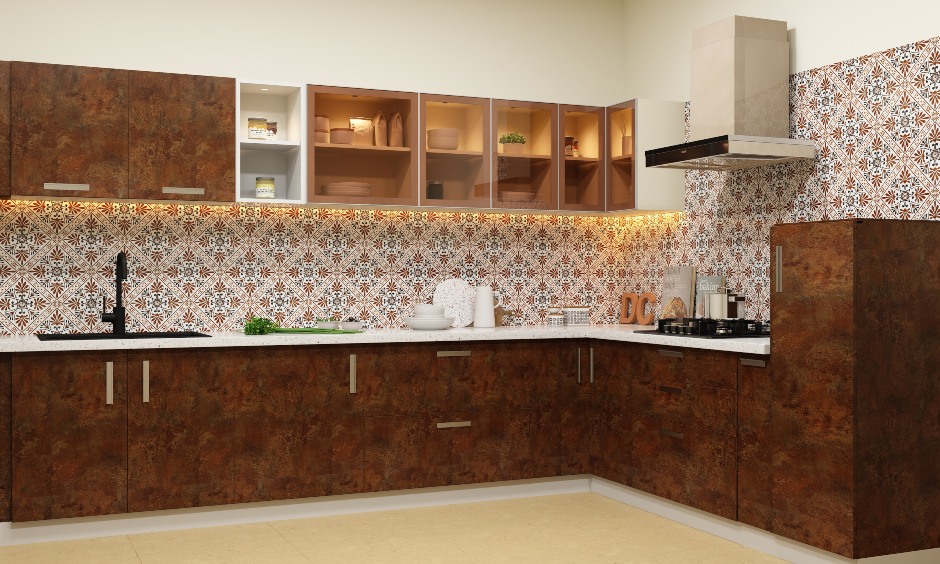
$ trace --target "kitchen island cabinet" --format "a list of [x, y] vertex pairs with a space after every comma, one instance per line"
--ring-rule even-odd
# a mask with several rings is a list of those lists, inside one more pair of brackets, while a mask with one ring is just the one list
[[228, 78], [136, 71], [129, 71], [129, 128], [127, 137], [129, 146], [129, 197], [133, 199], [235, 202], [235, 160], [236, 135], [235, 112], [235, 79]]
[[124, 70], [22, 62], [11, 64], [11, 113], [16, 116], [17, 126], [12, 129], [11, 148], [11, 181], [12, 195], [34, 197], [68, 196], [87, 198], [128, 198], [128, 71]]

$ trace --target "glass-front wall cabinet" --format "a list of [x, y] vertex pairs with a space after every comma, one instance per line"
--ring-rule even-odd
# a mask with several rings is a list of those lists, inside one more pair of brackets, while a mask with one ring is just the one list
[[558, 108], [555, 104], [498, 100], [493, 100], [492, 114], [494, 151], [493, 198], [492, 207], [508, 209], [557, 209], [557, 169], [558, 149], [557, 130]]
[[419, 193], [420, 204], [426, 206], [490, 208], [490, 123], [489, 119], [490, 103], [488, 99], [421, 94], [421, 136], [422, 172]]
[[560, 209], [571, 210], [600, 211], [604, 210], [605, 167], [603, 166], [605, 151], [605, 109], [601, 107], [570, 106], [562, 105], [559, 110], [562, 127], [560, 143], [560, 160], [563, 164], [560, 177]]

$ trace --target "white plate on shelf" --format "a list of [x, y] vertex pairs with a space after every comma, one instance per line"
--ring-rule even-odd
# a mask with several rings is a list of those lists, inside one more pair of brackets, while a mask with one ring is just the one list
[[499, 200], [504, 201], [519, 201], [528, 202], [533, 200], [536, 196], [535, 192], [525, 191], [499, 191]]
[[370, 196], [372, 189], [372, 184], [356, 182], [339, 182], [322, 185], [322, 194], [329, 196]]
[[473, 323], [475, 291], [471, 285], [463, 280], [454, 278], [443, 281], [436, 287], [433, 297], [432, 304], [444, 306], [444, 316], [454, 318], [453, 327], [465, 327]]
[[438, 318], [424, 317], [420, 318], [414, 317], [406, 317], [404, 320], [405, 324], [414, 330], [442, 330], [450, 328], [453, 325], [454, 319], [453, 317], [444, 317]]

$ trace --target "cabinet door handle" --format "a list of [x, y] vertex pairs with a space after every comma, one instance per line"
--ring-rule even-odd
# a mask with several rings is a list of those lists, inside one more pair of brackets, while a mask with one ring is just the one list
[[658, 349], [657, 352], [662, 356], [676, 358], [683, 358], [684, 354], [680, 351], [674, 351], [670, 350]]
[[685, 435], [683, 433], [675, 432], [664, 429], [659, 429], [659, 434], [669, 437], [682, 439]]
[[577, 356], [576, 360], [577, 368], [577, 383], [581, 384], [581, 351], [580, 346], [577, 350]]
[[43, 183], [43, 190], [58, 191], [71, 191], [86, 192], [90, 190], [90, 184], [79, 184], [57, 183]]
[[777, 293], [782, 293], [782, 246], [775, 246], [775, 284]]
[[740, 359], [740, 365], [747, 366], [765, 368], [766, 366], [766, 361], [762, 360], [743, 358]]
[[106, 404], [111, 406], [114, 402], [114, 383], [113, 362], [109, 361], [106, 364]]
[[142, 403], [149, 403], [150, 399], [150, 383], [149, 364], [149, 360], [144, 360], [142, 368]]
[[451, 422], [447, 422], [437, 423], [436, 426], [439, 429], [470, 427], [471, 425], [471, 421], [455, 421]]
[[165, 194], [190, 195], [205, 195], [205, 188], [177, 187], [162, 187], [162, 193]]
[[660, 391], [668, 393], [673, 394], [681, 395], [683, 392], [682, 388], [675, 387], [671, 386], [659, 385], [658, 388]]
[[592, 385], [594, 382], [594, 354], [593, 347], [589, 347], [589, 381]]
[[451, 351], [437, 351], [437, 357], [471, 357], [471, 350], [453, 350]]
[[356, 361], [356, 354], [350, 354], [349, 367], [349, 393], [353, 394], [357, 393]]

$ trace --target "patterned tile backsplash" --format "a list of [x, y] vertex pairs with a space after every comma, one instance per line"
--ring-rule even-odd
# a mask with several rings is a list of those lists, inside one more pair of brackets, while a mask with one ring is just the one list
[[288, 207], [163, 205], [120, 203], [3, 201], [0, 209], [0, 334], [103, 330], [106, 326], [98, 322], [102, 296], [113, 297], [113, 258], [121, 248], [128, 252], [130, 272], [125, 291], [129, 330], [239, 330], [247, 315], [268, 316], [287, 326], [312, 325], [318, 316], [358, 316], [371, 327], [400, 327], [414, 304], [429, 300], [437, 283], [452, 276], [495, 287], [505, 305], [522, 313], [514, 323], [542, 324], [546, 307], [555, 304], [591, 305], [593, 322], [616, 322], [622, 291], [658, 291], [666, 264], [691, 264], [703, 274], [723, 274], [747, 296], [747, 316], [769, 318], [769, 228], [775, 223], [854, 217], [940, 219], [940, 37], [791, 75], [791, 136], [817, 141], [818, 158], [815, 162], [779, 165], [731, 173], [687, 172], [686, 213], [638, 217], [606, 217], [324, 209]]

